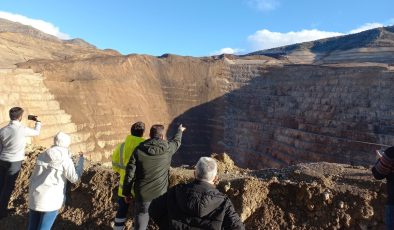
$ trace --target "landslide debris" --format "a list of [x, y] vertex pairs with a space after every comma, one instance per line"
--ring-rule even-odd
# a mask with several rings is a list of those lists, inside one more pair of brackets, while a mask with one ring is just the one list
[[[284, 169], [245, 170], [237, 167], [227, 154], [217, 154], [212, 156], [218, 160], [221, 181], [218, 188], [229, 196], [245, 224], [247, 229], [384, 229], [383, 216], [385, 197], [385, 183], [372, 179], [369, 168], [321, 162], [321, 163], [298, 164]], [[115, 215], [116, 207], [116, 195], [117, 177], [110, 169], [100, 165], [88, 163], [81, 181], [78, 185], [70, 187], [69, 200], [61, 212], [54, 225], [54, 229], [112, 229], [111, 224]], [[28, 179], [34, 166], [36, 156], [45, 148], [39, 147], [30, 147], [14, 192], [10, 205], [13, 210], [10, 216], [0, 221], [1, 229], [25, 229], [27, 222]], [[193, 168], [173, 168], [171, 172], [170, 185], [190, 181], [193, 177]], [[149, 229], [156, 229], [152, 222]], [[131, 225], [131, 219], [127, 223], [129, 230]]]

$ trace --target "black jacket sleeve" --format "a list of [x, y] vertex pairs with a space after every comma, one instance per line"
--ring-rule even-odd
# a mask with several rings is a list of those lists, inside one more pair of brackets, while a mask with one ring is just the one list
[[129, 161], [126, 167], [124, 180], [123, 183], [123, 195], [127, 197], [130, 197], [131, 195], [131, 189], [133, 188], [133, 184], [135, 179], [136, 163], [137, 154], [138, 150], [136, 148], [133, 153], [132, 157], [130, 157]]
[[245, 230], [245, 227], [240, 218], [237, 212], [235, 212], [235, 210], [231, 201], [227, 198], [226, 199], [225, 203], [226, 201], [225, 208], [226, 208], [225, 212], [225, 216], [224, 216], [222, 229], [235, 230]]
[[372, 168], [372, 173], [375, 179], [380, 180], [384, 179], [385, 177], [386, 179], [386, 176], [381, 174], [377, 171], [375, 167]]
[[175, 153], [179, 148], [181, 144], [182, 135], [182, 131], [180, 130], [178, 130], [176, 134], [172, 140], [170, 141], [169, 142], [169, 152], [171, 155], [175, 154]]
[[167, 203], [167, 199], [168, 193], [166, 193], [151, 201], [149, 208], [149, 215], [159, 227], [161, 230], [165, 230], [168, 229], [168, 220]]

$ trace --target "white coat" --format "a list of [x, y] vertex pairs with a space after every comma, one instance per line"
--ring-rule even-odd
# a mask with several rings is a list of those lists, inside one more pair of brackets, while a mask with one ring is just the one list
[[29, 208], [36, 211], [46, 212], [60, 209], [65, 201], [65, 192], [67, 179], [68, 180], [73, 183], [78, 181], [83, 171], [84, 158], [81, 156], [76, 167], [74, 165], [67, 147], [52, 146], [38, 156], [36, 165], [31, 177], [30, 176], [29, 195]]

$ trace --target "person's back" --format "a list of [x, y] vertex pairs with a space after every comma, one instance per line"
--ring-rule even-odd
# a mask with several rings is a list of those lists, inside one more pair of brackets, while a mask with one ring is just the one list
[[21, 122], [24, 111], [21, 107], [14, 107], [9, 110], [10, 123], [6, 126], [0, 129], [0, 219], [6, 217], [8, 213], [7, 207], [13, 190], [15, 186], [23, 161], [25, 157], [26, 137], [39, 136], [41, 125], [40, 121], [38, 121], [36, 116], [33, 116], [32, 120], [36, 121], [34, 130], [24, 126]]
[[[238, 214], [236, 213], [232, 204], [228, 197], [217, 190], [214, 184], [217, 171], [216, 161], [212, 158], [204, 157], [198, 161], [196, 168], [196, 180], [190, 183], [177, 185], [170, 189], [167, 193], [152, 201], [149, 211], [150, 216], [161, 229], [193, 229], [216, 230], [245, 229]], [[209, 168], [208, 164], [212, 164], [210, 176], [207, 170], [199, 170], [202, 168]], [[203, 174], [208, 175], [207, 179], [203, 178], [199, 175]], [[205, 171], [202, 173], [198, 172]]]
[[145, 201], [149, 201], [153, 199], [167, 191], [168, 183], [168, 176], [171, 160], [172, 155], [175, 151], [170, 147], [168, 142], [164, 140], [160, 139], [150, 139], [140, 144], [137, 148], [135, 152], [136, 166], [135, 181], [134, 188], [136, 192], [136, 199]]
[[181, 145], [182, 132], [186, 129], [181, 125], [179, 126], [178, 131], [174, 138], [169, 141], [164, 140], [164, 126], [160, 125], [153, 125], [150, 131], [150, 138], [139, 145], [135, 150], [126, 167], [126, 174], [124, 184], [123, 196], [130, 197], [132, 188], [134, 189], [135, 199], [135, 225], [134, 229], [146, 229], [149, 220], [148, 209], [151, 201], [155, 198], [165, 193], [168, 189], [169, 171], [172, 157]]
[[118, 206], [114, 221], [114, 230], [123, 230], [125, 227], [125, 223], [127, 219], [127, 214], [129, 207], [129, 203], [123, 195], [123, 183], [126, 173], [125, 168], [131, 157], [135, 149], [140, 143], [144, 141], [143, 135], [145, 130], [145, 124], [139, 121], [135, 123], [131, 126], [130, 133], [125, 139], [125, 140], [116, 147], [112, 155], [112, 166], [113, 170], [119, 174], [118, 199]]
[[0, 160], [9, 162], [24, 161], [26, 142], [26, 137], [39, 135], [41, 126], [40, 122], [36, 122], [35, 130], [24, 126], [19, 120], [11, 120], [8, 125], [0, 129], [0, 148], [1, 152], [0, 156]]
[[[67, 148], [56, 146], [52, 146], [37, 157], [36, 165], [34, 170], [30, 179], [29, 194], [29, 208], [38, 211], [51, 211], [59, 209], [63, 204], [65, 197], [64, 190], [68, 179], [71, 183], [75, 183], [79, 180], [79, 176], [82, 172], [82, 168], [81, 168], [74, 174], [74, 164]], [[82, 162], [79, 167], [83, 166]]]
[[68, 149], [71, 142], [70, 136], [64, 133], [60, 132], [54, 137], [54, 145], [40, 154], [37, 158], [35, 167], [30, 178], [29, 189], [29, 217], [28, 230], [47, 230], [51, 229], [59, 210], [64, 203], [66, 198], [65, 195], [67, 180], [73, 183], [77, 182], [80, 178], [83, 171], [84, 158], [81, 152], [77, 166], [75, 166], [71, 158], [71, 154]]

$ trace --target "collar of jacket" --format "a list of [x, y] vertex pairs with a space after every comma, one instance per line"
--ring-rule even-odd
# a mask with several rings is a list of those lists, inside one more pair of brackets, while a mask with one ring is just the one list
[[205, 181], [200, 181], [202, 180], [195, 179], [194, 183], [197, 184], [198, 184], [205, 187], [211, 188], [215, 189], [213, 188], [216, 188], [216, 186]]
[[11, 119], [10, 124], [17, 125], [21, 125], [21, 122], [17, 120], [12, 120]]

